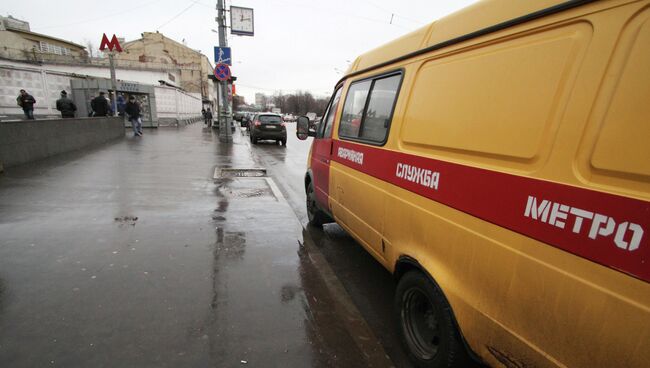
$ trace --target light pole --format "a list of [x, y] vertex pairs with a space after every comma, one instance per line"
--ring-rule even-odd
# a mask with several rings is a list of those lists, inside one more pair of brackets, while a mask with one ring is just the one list
[[[219, 137], [221, 142], [228, 143], [233, 141], [230, 128], [230, 120], [231, 118], [227, 104], [227, 81], [219, 81], [221, 96], [220, 100], [222, 100], [220, 104], [221, 105], [218, 111], [219, 123]], [[218, 14], [217, 15], [219, 43], [219, 47], [227, 47], [226, 30], [225, 17], [224, 0], [218, 0], [217, 7]]]

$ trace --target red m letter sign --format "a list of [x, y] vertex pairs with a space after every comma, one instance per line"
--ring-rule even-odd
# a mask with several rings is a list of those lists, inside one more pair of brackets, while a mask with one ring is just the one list
[[114, 34], [111, 40], [109, 42], [108, 38], [104, 32], [99, 49], [103, 52], [107, 47], [111, 52], [114, 49], [119, 52], [122, 52], [122, 49], [117, 38]]

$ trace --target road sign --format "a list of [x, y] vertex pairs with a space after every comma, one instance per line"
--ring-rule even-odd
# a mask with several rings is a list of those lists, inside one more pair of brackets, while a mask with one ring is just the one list
[[231, 78], [231, 72], [229, 66], [225, 64], [221, 63], [220, 63], [215, 66], [214, 70], [214, 74], [216, 78], [220, 81], [225, 81]]
[[224, 63], [222, 64], [232, 65], [231, 52], [231, 48], [229, 47], [214, 47], [214, 57], [215, 63], [219, 64]]

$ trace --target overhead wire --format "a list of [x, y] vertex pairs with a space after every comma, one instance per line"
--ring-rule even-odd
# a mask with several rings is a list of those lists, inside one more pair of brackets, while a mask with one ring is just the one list
[[198, 1], [194, 0], [191, 4], [185, 8], [180, 12], [175, 15], [170, 19], [164, 23], [160, 26], [156, 28], [156, 30], [160, 30], [163, 27], [170, 23], [176, 19], [188, 10], [198, 3]]
[[378, 9], [391, 14], [399, 18], [415, 23], [419, 25], [423, 25], [427, 23], [407, 17], [404, 16], [393, 11], [389, 9], [384, 8], [368, 0], [362, 0], [366, 3]]
[[129, 8], [125, 10], [103, 16], [94, 18], [86, 19], [81, 21], [69, 23], [55, 25], [42, 27], [35, 27], [36, 30], [58, 28], [73, 26], [97, 21], [109, 18], [128, 13], [132, 13], [134, 10], [142, 8], [159, 2], [159, 1], [155, 0], [133, 7]]

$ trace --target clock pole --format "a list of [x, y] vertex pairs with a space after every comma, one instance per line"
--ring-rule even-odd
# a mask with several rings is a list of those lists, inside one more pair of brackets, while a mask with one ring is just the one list
[[[230, 126], [232, 116], [229, 110], [227, 86], [227, 81], [219, 81], [220, 98], [218, 100], [220, 106], [218, 108], [219, 130], [219, 138], [221, 142], [229, 143], [233, 141]], [[218, 16], [217, 14], [219, 45], [221, 47], [227, 47], [227, 46], [224, 1], [225, 0], [217, 0], [217, 6]]]

